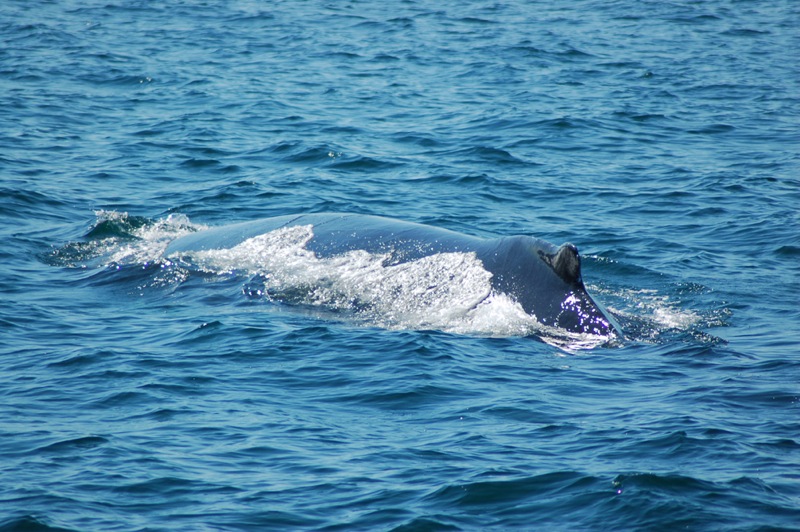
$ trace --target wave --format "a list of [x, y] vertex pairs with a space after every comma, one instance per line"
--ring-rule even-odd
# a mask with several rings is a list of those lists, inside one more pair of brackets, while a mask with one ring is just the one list
[[71, 268], [117, 268], [124, 265], [137, 264], [146, 264], [158, 261], [169, 243], [180, 236], [206, 228], [202, 225], [193, 223], [184, 215], [170, 215], [163, 219], [153, 221], [143, 217], [132, 216], [125, 212], [99, 210], [95, 212], [96, 222], [80, 241], [70, 242], [41, 256], [42, 260], [49, 265]]
[[36, 516], [28, 515], [13, 518], [0, 522], [0, 532], [63, 532], [70, 532], [75, 529], [64, 528], [56, 525], [48, 524], [48, 520]]

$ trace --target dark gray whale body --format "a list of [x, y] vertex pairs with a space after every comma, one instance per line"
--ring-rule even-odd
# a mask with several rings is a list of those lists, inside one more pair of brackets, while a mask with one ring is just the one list
[[575, 246], [568, 244], [557, 247], [545, 241], [527, 236], [516, 236], [488, 239], [471, 236], [436, 227], [369, 215], [324, 213], [275, 217], [204, 230], [181, 237], [170, 243], [165, 252], [166, 257], [200, 251], [232, 248], [247, 240], [278, 229], [297, 226], [312, 226], [313, 236], [305, 246], [319, 258], [331, 257], [357, 250], [388, 255], [387, 266], [405, 263], [440, 253], [474, 253], [491, 275], [491, 285], [495, 292], [505, 294], [519, 303], [525, 311], [542, 324], [575, 333], [609, 336], [621, 333], [614, 319], [595, 302], [587, 292], [581, 277], [580, 257]]

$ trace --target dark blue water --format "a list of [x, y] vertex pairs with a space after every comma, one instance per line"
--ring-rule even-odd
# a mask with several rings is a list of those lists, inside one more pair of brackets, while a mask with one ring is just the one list
[[[239, 2], [39, 1], [5, 0], [0, 9], [0, 530], [348, 530], [607, 529], [800, 530], [800, 9], [794, 1], [622, 2]], [[264, 296], [263, 279], [226, 270], [181, 269], [160, 256], [169, 240], [196, 229], [271, 216], [322, 211], [359, 212], [421, 222], [483, 237], [524, 234], [580, 247], [586, 286], [624, 323], [625, 339], [593, 346], [562, 345], [512, 328], [504, 316], [486, 315], [478, 328], [429, 319], [424, 305], [407, 321], [358, 316], [327, 305], [297, 304]]]

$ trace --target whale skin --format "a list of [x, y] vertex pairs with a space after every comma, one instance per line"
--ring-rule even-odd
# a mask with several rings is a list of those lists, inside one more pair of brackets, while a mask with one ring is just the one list
[[483, 238], [464, 234], [438, 227], [371, 215], [340, 213], [317, 213], [274, 217], [212, 228], [185, 235], [170, 243], [164, 253], [165, 257], [201, 251], [232, 248], [249, 239], [283, 228], [298, 226], [313, 226], [313, 236], [306, 244], [307, 249], [320, 258], [332, 257], [357, 250], [386, 255], [386, 265], [396, 265], [441, 253], [474, 253], [491, 275], [492, 290], [510, 297], [541, 324], [579, 334], [618, 336], [622, 332], [614, 317], [589, 295], [582, 279], [580, 254], [573, 244], [556, 245], [530, 236], [510, 236], [495, 238]]

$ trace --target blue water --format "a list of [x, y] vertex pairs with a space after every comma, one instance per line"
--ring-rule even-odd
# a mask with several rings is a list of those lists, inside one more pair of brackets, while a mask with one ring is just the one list
[[[759, 530], [800, 529], [800, 62], [800, 4], [792, 1], [624, 2], [287, 1], [277, 2], [5, 1], [0, 4], [0, 523], [0, 530], [329, 530], [622, 529]], [[426, 320], [424, 307], [411, 322], [363, 318], [326, 306], [271, 299], [258, 290], [259, 278], [218, 270], [181, 269], [160, 256], [169, 240], [200, 228], [280, 215], [328, 211], [357, 212], [425, 223], [483, 237], [523, 234], [579, 246], [587, 287], [625, 326], [625, 339], [588, 347], [547, 342], [490, 316], [475, 330]]]

